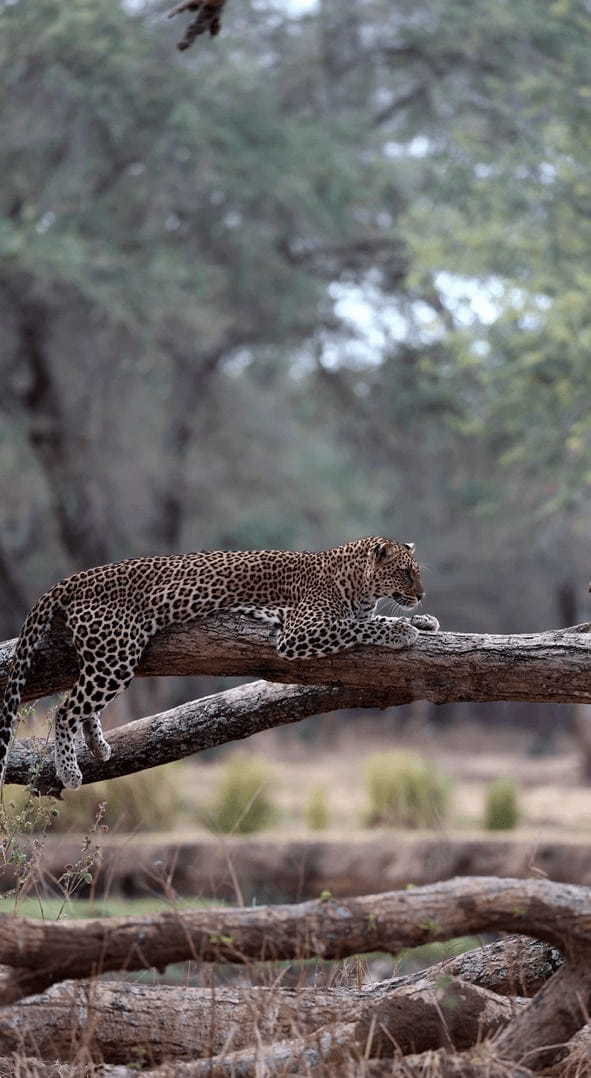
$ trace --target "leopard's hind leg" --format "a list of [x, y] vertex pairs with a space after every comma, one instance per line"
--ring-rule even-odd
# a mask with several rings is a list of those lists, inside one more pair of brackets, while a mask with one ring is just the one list
[[82, 781], [82, 774], [78, 765], [76, 751], [76, 733], [82, 727], [88, 748], [98, 759], [107, 760], [112, 752], [103, 735], [99, 716], [102, 711], [131, 681], [149, 637], [148, 631], [136, 621], [126, 618], [124, 614], [118, 616], [110, 609], [102, 620], [99, 612], [94, 610], [89, 621], [77, 617], [75, 611], [68, 612], [68, 620], [79, 661], [79, 677], [68, 696], [57, 712], [55, 722], [55, 761], [57, 774], [65, 787], [78, 788]]
[[104, 737], [100, 717], [97, 714], [89, 719], [82, 720], [82, 730], [87, 747], [92, 754], [97, 760], [105, 762], [110, 759], [111, 753], [111, 747]]

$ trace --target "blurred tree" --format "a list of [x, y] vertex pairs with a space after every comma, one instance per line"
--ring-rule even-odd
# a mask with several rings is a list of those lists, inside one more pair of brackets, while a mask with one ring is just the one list
[[533, 0], [491, 5], [483, 0], [322, 1], [305, 15], [248, 0], [232, 6], [221, 37], [177, 59], [172, 48], [175, 28], [162, 21], [160, 8], [122, 6], [114, 0], [19, 0], [1, 6], [2, 120], [0, 214], [0, 300], [3, 312], [1, 458], [0, 594], [7, 632], [14, 628], [14, 609], [69, 569], [136, 553], [198, 546], [317, 546], [377, 530], [416, 539], [433, 570], [429, 590], [446, 623], [457, 629], [531, 629], [555, 622], [558, 586], [566, 580], [579, 592], [587, 578], [588, 487], [591, 476], [588, 339], [591, 17], [581, 0], [559, 0], [543, 12]]

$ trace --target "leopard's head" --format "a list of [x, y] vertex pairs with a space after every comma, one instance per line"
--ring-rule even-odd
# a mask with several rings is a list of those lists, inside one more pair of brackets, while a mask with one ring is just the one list
[[384, 538], [376, 538], [369, 549], [368, 584], [374, 597], [379, 598], [387, 597], [393, 599], [401, 606], [412, 609], [424, 598], [424, 591], [419, 566], [415, 558], [415, 543], [405, 542]]

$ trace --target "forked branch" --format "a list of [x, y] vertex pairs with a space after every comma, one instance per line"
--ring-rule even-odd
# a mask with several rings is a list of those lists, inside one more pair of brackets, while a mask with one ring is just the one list
[[[209, 619], [184, 629], [171, 629], [157, 635], [145, 651], [137, 671], [138, 676], [181, 675], [264, 676], [267, 680], [215, 695], [130, 724], [109, 736], [115, 750], [109, 763], [99, 763], [81, 752], [80, 761], [85, 783], [115, 777], [169, 761], [311, 715], [344, 708], [383, 708], [425, 699], [439, 703], [462, 700], [530, 700], [553, 702], [591, 702], [591, 640], [589, 624], [539, 634], [500, 636], [449, 633], [423, 633], [414, 647], [396, 652], [382, 647], [357, 647], [329, 657], [288, 662], [276, 653], [267, 631], [240, 618], [226, 616]], [[76, 658], [63, 625], [58, 622], [42, 648], [37, 652], [23, 698], [34, 699], [71, 687], [77, 675]], [[33, 775], [36, 789], [41, 793], [59, 793], [61, 787], [48, 754], [40, 747], [27, 742], [15, 745], [10, 757], [7, 780], [27, 784]], [[0, 645], [0, 693], [6, 678], [15, 641]]]

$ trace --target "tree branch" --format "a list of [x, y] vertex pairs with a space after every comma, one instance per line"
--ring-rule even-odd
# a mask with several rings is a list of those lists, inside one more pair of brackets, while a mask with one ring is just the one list
[[[115, 750], [109, 762], [98, 762], [81, 750], [80, 761], [85, 783], [114, 777], [175, 760], [198, 751], [315, 714], [350, 707], [387, 707], [423, 698], [440, 703], [453, 700], [526, 700], [591, 702], [591, 653], [588, 624], [547, 633], [507, 636], [441, 633], [423, 633], [416, 645], [405, 651], [392, 651], [386, 648], [355, 648], [333, 656], [289, 662], [278, 655], [265, 630], [240, 618], [225, 616], [158, 633], [144, 653], [137, 672], [139, 676], [212, 674], [226, 676], [256, 674], [282, 683], [278, 686], [260, 682], [218, 694], [129, 724], [109, 736]], [[77, 676], [77, 661], [64, 626], [56, 621], [51, 635], [36, 655], [23, 698], [28, 700], [69, 688]], [[23, 741], [12, 748], [7, 773], [8, 781], [27, 784], [33, 779], [37, 792], [59, 794], [60, 790], [47, 749]], [[13, 640], [0, 645], [0, 689], [5, 682], [15, 644]]]
[[[433, 634], [423, 632], [414, 647], [396, 652], [382, 647], [356, 647], [332, 656], [290, 662], [279, 657], [265, 628], [241, 618], [226, 615], [213, 617], [184, 628], [171, 628], [156, 635], [144, 652], [137, 671], [138, 676], [255, 676], [278, 682], [316, 686], [326, 684], [363, 688], [375, 694], [377, 707], [423, 699], [435, 702], [516, 700], [591, 703], [591, 624], [533, 634], [487, 635], [444, 632]], [[64, 626], [56, 620], [50, 636], [36, 654], [23, 698], [28, 701], [69, 688], [77, 676], [77, 662]], [[16, 641], [8, 641], [0, 645], [0, 689], [5, 682]]]
[[[204, 749], [247, 737], [262, 730], [298, 721], [304, 717], [341, 708], [378, 706], [383, 697], [366, 689], [324, 685], [295, 686], [270, 684], [259, 681], [178, 706], [168, 711], [128, 723], [107, 734], [114, 751], [108, 762], [98, 761], [80, 745], [78, 759], [85, 784], [129, 774], [186, 757]], [[53, 746], [25, 739], [15, 743], [10, 752], [5, 781], [25, 785], [31, 783], [40, 795], [60, 796], [62, 787], [56, 775], [53, 759]]]

